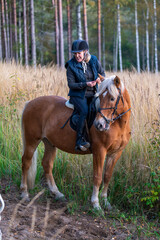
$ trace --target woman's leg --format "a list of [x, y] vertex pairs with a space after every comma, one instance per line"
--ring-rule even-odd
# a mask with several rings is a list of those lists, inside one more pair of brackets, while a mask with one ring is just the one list
[[78, 112], [80, 117], [77, 125], [77, 132], [76, 147], [77, 151], [79, 149], [83, 151], [86, 151], [90, 146], [91, 145], [87, 142], [83, 140], [83, 132], [85, 124], [85, 121], [87, 117], [88, 113], [88, 105], [87, 100], [85, 97], [84, 99], [77, 97], [72, 97], [71, 100], [74, 105], [75, 108]]

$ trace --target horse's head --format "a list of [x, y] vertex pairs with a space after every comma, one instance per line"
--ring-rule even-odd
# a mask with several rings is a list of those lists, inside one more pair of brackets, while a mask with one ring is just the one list
[[130, 110], [129, 105], [128, 105], [123, 97], [124, 89], [125, 91], [124, 85], [120, 78], [114, 75], [109, 78], [107, 78], [103, 79], [103, 81], [100, 85], [96, 94], [95, 97], [99, 97], [100, 103], [100, 104], [96, 118], [94, 122], [94, 126], [100, 131], [105, 131], [109, 130], [110, 126], [114, 121], [119, 119], [126, 113]]

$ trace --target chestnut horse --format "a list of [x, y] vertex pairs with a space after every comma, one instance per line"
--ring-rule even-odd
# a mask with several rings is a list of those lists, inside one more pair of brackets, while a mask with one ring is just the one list
[[58, 190], [52, 174], [53, 165], [56, 154], [56, 147], [66, 152], [74, 154], [93, 154], [93, 191], [91, 199], [94, 208], [100, 209], [99, 198], [98, 199], [99, 190], [102, 180], [102, 175], [105, 159], [106, 158], [104, 173], [104, 186], [102, 192], [102, 196], [105, 202], [106, 207], [110, 210], [111, 206], [107, 199], [107, 191], [114, 167], [122, 152], [129, 140], [131, 135], [129, 122], [131, 111], [130, 98], [128, 92], [124, 86], [123, 82], [116, 76], [114, 75], [109, 78], [105, 78], [101, 83], [95, 96], [99, 101], [99, 105], [97, 114], [93, 124], [89, 131], [89, 136], [91, 144], [91, 148], [85, 152], [75, 152], [76, 133], [70, 126], [69, 121], [63, 129], [61, 128], [69, 117], [72, 115], [73, 110], [68, 108], [65, 104], [67, 100], [64, 98], [56, 96], [45, 96], [39, 97], [27, 103], [24, 109], [22, 117], [22, 131], [24, 151], [22, 158], [22, 179], [21, 183], [22, 197], [28, 198], [28, 186], [33, 187], [36, 173], [36, 158], [35, 156], [36, 150], [40, 142], [43, 141], [45, 148], [45, 150], [42, 163], [49, 188], [56, 198], [62, 198], [65, 196]]

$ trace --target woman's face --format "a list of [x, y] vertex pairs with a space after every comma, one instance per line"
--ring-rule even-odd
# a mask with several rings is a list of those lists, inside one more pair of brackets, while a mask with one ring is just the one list
[[81, 51], [81, 52], [74, 53], [75, 58], [77, 61], [78, 62], [82, 62], [84, 58], [84, 55], [85, 51]]

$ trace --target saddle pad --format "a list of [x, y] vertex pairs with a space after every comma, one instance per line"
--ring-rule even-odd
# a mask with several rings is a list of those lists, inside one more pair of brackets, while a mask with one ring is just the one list
[[74, 109], [74, 105], [73, 104], [72, 105], [68, 99], [65, 103], [65, 106], [69, 108]]

